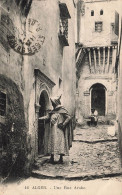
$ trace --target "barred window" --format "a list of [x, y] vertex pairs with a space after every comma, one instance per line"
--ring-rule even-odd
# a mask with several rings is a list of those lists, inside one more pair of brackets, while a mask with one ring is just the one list
[[60, 20], [60, 34], [63, 35], [68, 39], [68, 19], [64, 18], [66, 19], [62, 18]]
[[6, 114], [6, 94], [0, 91], [0, 116], [5, 116]]
[[69, 46], [68, 39], [68, 19], [71, 18], [71, 17], [68, 10], [67, 5], [64, 3], [59, 3], [60, 13], [60, 20], [59, 33], [58, 35], [61, 43], [62, 43], [63, 46]]
[[101, 32], [103, 29], [103, 23], [101, 22], [95, 22], [95, 31], [97, 32]]

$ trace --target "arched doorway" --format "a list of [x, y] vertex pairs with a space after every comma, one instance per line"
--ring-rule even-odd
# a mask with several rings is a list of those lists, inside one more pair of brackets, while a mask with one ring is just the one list
[[95, 83], [97, 84], [92, 85], [91, 90], [91, 108], [95, 108], [98, 112], [98, 115], [101, 116], [105, 116], [106, 110], [106, 90], [105, 86], [99, 83]]
[[[45, 127], [46, 129], [45, 121], [39, 120], [38, 125], [38, 154], [42, 154], [40, 155], [44, 154], [45, 146], [48, 141], [48, 140], [45, 139]], [[40, 96], [39, 103], [40, 107], [39, 112], [39, 117], [45, 116], [47, 114], [47, 110], [49, 103], [49, 98], [47, 93], [44, 89], [44, 92], [43, 90]]]

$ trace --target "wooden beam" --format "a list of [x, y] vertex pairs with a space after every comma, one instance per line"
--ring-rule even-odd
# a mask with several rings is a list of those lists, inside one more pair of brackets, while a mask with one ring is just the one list
[[105, 47], [103, 47], [103, 74], [105, 71]]
[[117, 50], [117, 46], [113, 47], [112, 46], [112, 51], [113, 49], [112, 54], [112, 68], [111, 73], [115, 73], [115, 66], [116, 58]]
[[101, 72], [101, 68], [100, 57], [100, 48], [98, 46], [97, 50], [98, 48], [98, 56], [99, 68], [99, 74]]
[[80, 55], [82, 51], [82, 48], [81, 48], [78, 54], [76, 60], [76, 64], [78, 62]]
[[90, 48], [88, 48], [89, 58], [89, 62], [90, 74], [91, 72], [91, 52]]
[[96, 74], [96, 55], [95, 48], [93, 48], [94, 60], [94, 70]]
[[106, 72], [108, 73], [109, 71], [109, 67], [110, 55], [110, 47], [108, 47], [108, 51], [107, 64], [107, 68]]

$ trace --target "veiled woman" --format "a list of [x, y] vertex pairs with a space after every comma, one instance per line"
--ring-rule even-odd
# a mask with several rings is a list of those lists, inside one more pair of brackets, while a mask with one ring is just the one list
[[58, 97], [51, 98], [52, 106], [53, 106], [53, 110], [46, 116], [39, 118], [39, 120], [45, 120], [49, 121], [50, 126], [49, 128], [49, 132], [48, 149], [48, 154], [52, 155], [51, 156], [50, 161], [52, 163], [54, 163], [54, 155], [60, 155], [59, 162], [59, 163], [63, 163], [63, 156], [65, 155], [69, 155], [69, 150], [71, 146], [72, 138], [71, 132], [72, 132], [70, 125], [71, 117], [66, 109], [62, 106], [60, 101], [61, 97], [62, 96]]

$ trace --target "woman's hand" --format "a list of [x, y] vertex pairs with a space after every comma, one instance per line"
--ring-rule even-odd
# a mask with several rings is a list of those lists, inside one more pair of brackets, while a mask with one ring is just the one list
[[38, 120], [43, 120], [47, 121], [49, 119], [49, 115], [47, 115], [45, 116], [39, 117]]
[[38, 118], [38, 120], [44, 120], [43, 117], [39, 117], [41, 118]]
[[63, 129], [61, 130], [65, 129], [65, 125], [63, 123], [59, 123], [58, 126], [58, 128]]

